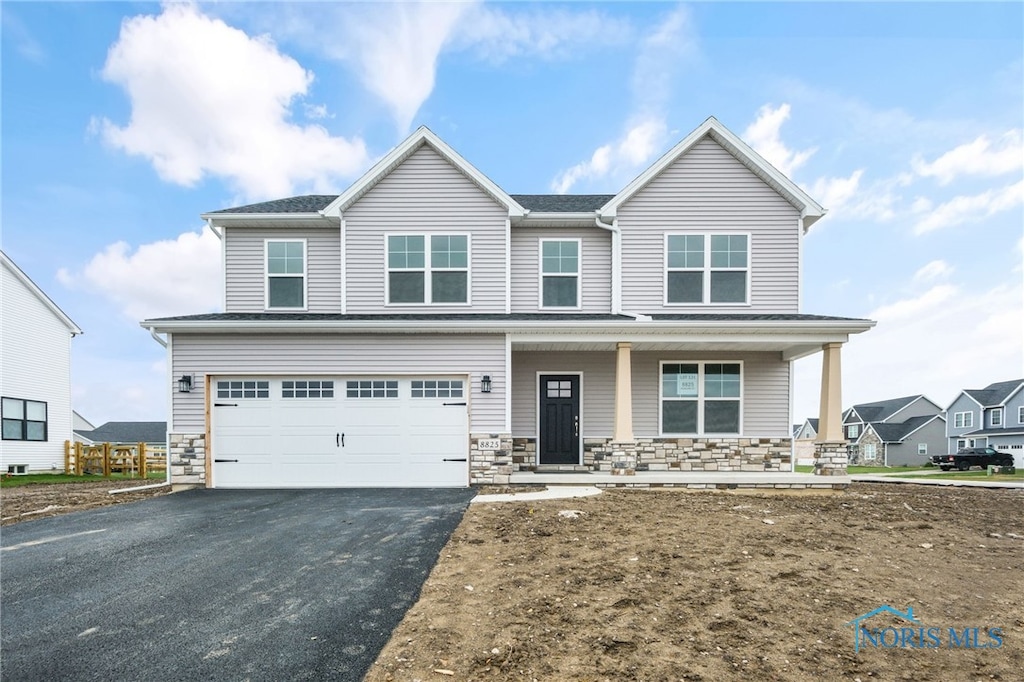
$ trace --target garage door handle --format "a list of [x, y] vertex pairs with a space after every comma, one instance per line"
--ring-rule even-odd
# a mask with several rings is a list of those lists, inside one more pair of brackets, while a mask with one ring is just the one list
[[214, 459], [214, 462], [217, 463], [237, 462], [240, 460], [234, 459]]
[[441, 461], [450, 462], [464, 462], [468, 461], [467, 458], [445, 458]]
[[336, 447], [344, 447], [344, 433], [336, 433]]
[[465, 406], [468, 404], [465, 402], [446, 402], [442, 404], [445, 406]]
[[214, 403], [214, 406], [218, 407], [223, 406], [238, 406], [238, 404], [224, 403]]

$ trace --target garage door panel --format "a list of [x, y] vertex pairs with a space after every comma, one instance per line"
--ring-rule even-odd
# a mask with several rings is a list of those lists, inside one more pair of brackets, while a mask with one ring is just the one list
[[[305, 380], [259, 378], [260, 385], [270, 384], [265, 399], [234, 401], [238, 406], [213, 410], [213, 449], [215, 459], [235, 459], [239, 461], [214, 463], [213, 485], [217, 487], [437, 487], [465, 486], [468, 482], [468, 412], [462, 392], [467, 382], [457, 377], [438, 379], [395, 378], [346, 380], [342, 377], [327, 377], [322, 384], [333, 381], [333, 390], [314, 397], [295, 398], [292, 389]], [[252, 384], [252, 378], [242, 380], [245, 386]], [[230, 378], [232, 387], [240, 380]]]

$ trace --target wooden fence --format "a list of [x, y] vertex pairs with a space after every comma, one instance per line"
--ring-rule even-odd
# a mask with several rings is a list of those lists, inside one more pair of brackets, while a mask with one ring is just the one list
[[85, 473], [101, 474], [108, 478], [113, 472], [135, 477], [146, 478], [150, 471], [166, 471], [166, 449], [162, 447], [149, 448], [145, 443], [124, 444], [120, 443], [101, 443], [88, 445], [78, 442], [65, 441], [65, 472], [81, 476]]

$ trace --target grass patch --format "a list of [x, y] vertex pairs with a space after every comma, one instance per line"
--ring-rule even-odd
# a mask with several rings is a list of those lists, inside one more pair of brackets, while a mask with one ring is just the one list
[[[848, 466], [848, 474], [895, 474], [902, 475], [906, 473], [926, 471], [930, 469], [923, 467], [895, 467], [873, 466]], [[814, 465], [796, 465], [795, 470], [801, 473], [813, 473], [814, 469]]]
[[137, 480], [142, 484], [151, 481], [164, 481], [166, 477], [165, 471], [149, 472], [146, 479], [120, 474], [112, 474], [108, 479], [98, 475], [88, 475], [78, 476], [71, 474], [51, 474], [45, 473], [21, 475], [17, 476], [7, 475], [0, 477], [0, 488], [5, 488], [39, 484], [55, 484], [129, 480]]

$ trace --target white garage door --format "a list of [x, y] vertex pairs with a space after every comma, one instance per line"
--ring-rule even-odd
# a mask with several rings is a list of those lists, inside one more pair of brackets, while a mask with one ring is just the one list
[[344, 377], [284, 378], [217, 377], [212, 380], [212, 485], [219, 488], [358, 487], [460, 487], [468, 485], [468, 415], [465, 379], [456, 377], [348, 378]]

